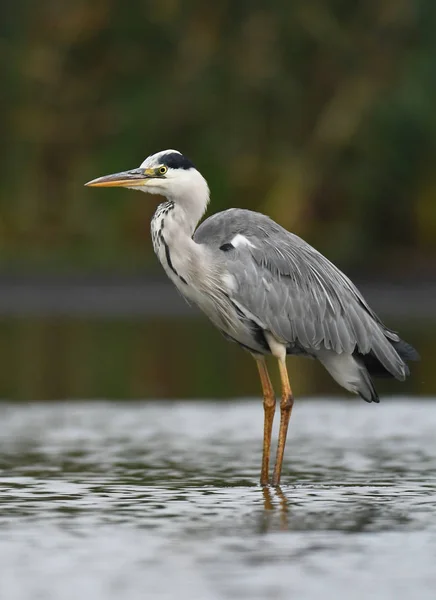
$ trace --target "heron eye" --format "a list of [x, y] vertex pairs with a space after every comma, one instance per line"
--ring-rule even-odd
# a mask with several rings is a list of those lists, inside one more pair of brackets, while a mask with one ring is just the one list
[[163, 175], [167, 172], [168, 168], [165, 166], [160, 166], [158, 169], [158, 173], [161, 175]]

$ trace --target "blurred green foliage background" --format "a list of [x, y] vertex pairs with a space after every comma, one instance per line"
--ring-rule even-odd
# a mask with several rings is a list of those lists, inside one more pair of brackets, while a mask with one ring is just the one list
[[[434, 278], [436, 263], [436, 3], [432, 0], [289, 0], [201, 2], [197, 0], [16, 0], [0, 2], [0, 119], [0, 272], [5, 273], [141, 273], [145, 276], [160, 268], [152, 253], [147, 224], [156, 206], [155, 198], [123, 190], [92, 190], [82, 187], [87, 180], [111, 172], [136, 167], [150, 153], [173, 147], [190, 157], [208, 179], [212, 192], [212, 212], [235, 205], [263, 211], [310, 242], [351, 274], [400, 281]], [[117, 383], [114, 387], [59, 386], [58, 391], [38, 391], [39, 397], [116, 391], [114, 395], [159, 394], [159, 389]], [[17, 365], [41, 353], [53, 358], [63, 343], [51, 342], [48, 351], [36, 332], [30, 355], [18, 352]], [[15, 386], [9, 378], [0, 393], [31, 397], [34, 378], [22, 376]], [[10, 364], [10, 336], [7, 322], [3, 364]], [[81, 350], [71, 364], [79, 365]]]
[[265, 211], [307, 239], [342, 265], [387, 272], [433, 268], [436, 251], [436, 6], [433, 0], [294, 0], [205, 3], [193, 0], [46, 0], [1, 2], [0, 41], [2, 76], [1, 110], [1, 259], [3, 266], [131, 269], [150, 261], [150, 243], [146, 231], [155, 200], [119, 191], [101, 194], [83, 188], [82, 183], [100, 174], [137, 166], [147, 154], [173, 146], [189, 156], [210, 181], [214, 210], [237, 205]]

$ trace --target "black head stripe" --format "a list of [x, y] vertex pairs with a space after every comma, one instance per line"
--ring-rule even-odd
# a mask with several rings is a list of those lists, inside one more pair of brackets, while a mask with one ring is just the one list
[[195, 168], [194, 164], [187, 158], [181, 154], [173, 152], [175, 153], [168, 153], [161, 156], [160, 160], [161, 164], [165, 165], [169, 168], [178, 169], [186, 169]]

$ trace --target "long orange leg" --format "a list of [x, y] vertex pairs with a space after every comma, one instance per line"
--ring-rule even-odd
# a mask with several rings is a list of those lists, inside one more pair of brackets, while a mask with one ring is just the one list
[[279, 367], [282, 389], [282, 393], [280, 405], [280, 423], [279, 434], [275, 466], [271, 483], [274, 486], [278, 486], [280, 481], [283, 459], [289, 421], [291, 414], [294, 400], [289, 381], [286, 364], [286, 357], [284, 356], [278, 359]]
[[264, 401], [264, 429], [263, 446], [262, 463], [260, 483], [263, 486], [267, 486], [269, 482], [269, 466], [270, 456], [271, 438], [276, 402], [274, 391], [269, 376], [265, 359], [263, 356], [256, 355], [254, 356], [258, 368], [262, 386]]

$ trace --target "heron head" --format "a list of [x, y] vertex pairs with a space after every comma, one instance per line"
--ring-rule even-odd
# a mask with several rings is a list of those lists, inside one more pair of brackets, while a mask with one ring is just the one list
[[138, 190], [152, 194], [159, 194], [175, 200], [193, 192], [198, 187], [204, 188], [204, 192], [208, 195], [207, 183], [190, 160], [175, 150], [165, 150], [149, 156], [138, 168], [101, 177], [88, 182], [85, 186], [102, 187], [124, 187]]

